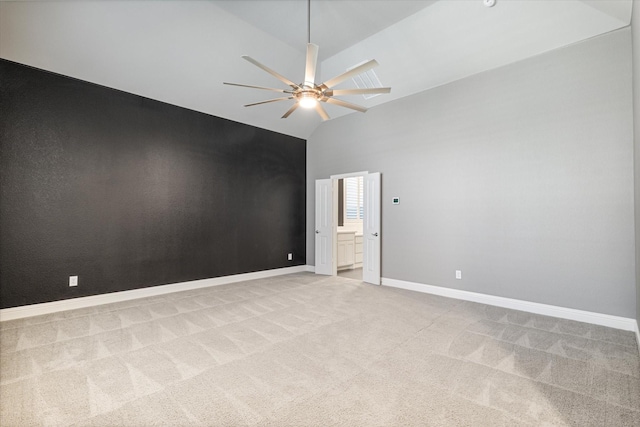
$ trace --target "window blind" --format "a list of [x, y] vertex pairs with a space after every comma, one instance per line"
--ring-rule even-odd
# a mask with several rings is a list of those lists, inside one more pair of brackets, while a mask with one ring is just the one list
[[361, 220], [363, 217], [363, 198], [362, 193], [363, 181], [363, 177], [350, 177], [344, 179], [345, 191], [345, 211], [346, 219], [351, 220]]

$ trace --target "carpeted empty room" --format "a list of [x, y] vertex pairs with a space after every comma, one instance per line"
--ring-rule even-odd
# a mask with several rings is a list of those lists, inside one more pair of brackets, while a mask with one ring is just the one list
[[640, 364], [634, 333], [394, 288], [373, 286], [356, 280], [301, 273], [182, 292], [11, 321], [2, 322], [2, 425], [111, 426], [412, 426], [640, 426]]
[[425, 427], [640, 427], [640, 0], [26, 0], [0, 0], [0, 427]]

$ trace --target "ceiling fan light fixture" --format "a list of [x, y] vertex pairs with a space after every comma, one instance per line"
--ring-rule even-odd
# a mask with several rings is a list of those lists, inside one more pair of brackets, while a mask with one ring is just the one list
[[298, 101], [299, 105], [303, 108], [310, 109], [315, 108], [318, 102], [316, 93], [310, 92], [301, 92], [298, 98]]

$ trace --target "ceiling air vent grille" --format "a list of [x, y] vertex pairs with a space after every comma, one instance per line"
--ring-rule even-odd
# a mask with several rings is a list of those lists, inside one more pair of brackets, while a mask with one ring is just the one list
[[[378, 88], [383, 86], [374, 70], [371, 69], [367, 71], [356, 76], [352, 79], [357, 88], [361, 89], [372, 88]], [[377, 96], [381, 94], [366, 94], [362, 95], [365, 99], [369, 99]], [[349, 71], [367, 62], [368, 61], [364, 61], [356, 65], [346, 70]]]

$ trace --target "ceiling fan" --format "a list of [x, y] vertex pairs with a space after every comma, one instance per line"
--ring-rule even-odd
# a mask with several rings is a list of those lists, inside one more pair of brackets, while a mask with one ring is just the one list
[[307, 108], [314, 108], [322, 118], [327, 121], [330, 117], [320, 103], [324, 102], [362, 112], [366, 112], [367, 108], [335, 98], [335, 96], [377, 94], [390, 93], [391, 87], [350, 89], [333, 89], [334, 86], [348, 79], [370, 70], [378, 65], [377, 60], [370, 60], [346, 72], [319, 84], [315, 83], [318, 53], [319, 47], [310, 42], [310, 0], [308, 0], [307, 16], [308, 32], [305, 73], [304, 82], [297, 84], [245, 54], [242, 58], [257, 66], [278, 79], [290, 87], [289, 89], [281, 89], [225, 82], [223, 84], [284, 93], [288, 96], [244, 105], [247, 107], [281, 101], [295, 100], [294, 104], [281, 118], [288, 118], [298, 107]]

